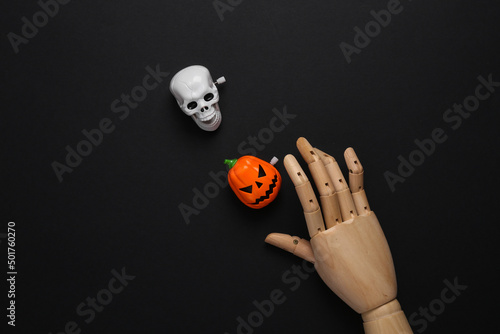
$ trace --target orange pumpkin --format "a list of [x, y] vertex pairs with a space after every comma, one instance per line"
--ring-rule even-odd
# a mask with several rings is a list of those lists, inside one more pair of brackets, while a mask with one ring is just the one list
[[238, 159], [228, 160], [226, 159], [224, 163], [228, 164], [230, 168], [228, 175], [229, 184], [236, 195], [244, 204], [251, 208], [258, 209], [266, 206], [275, 199], [281, 187], [281, 175], [275, 167], [269, 163], [253, 156], [244, 156]]

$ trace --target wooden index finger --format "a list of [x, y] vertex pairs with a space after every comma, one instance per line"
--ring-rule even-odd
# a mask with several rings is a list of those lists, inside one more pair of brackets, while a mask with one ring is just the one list
[[321, 210], [311, 185], [306, 175], [293, 155], [288, 154], [283, 161], [288, 174], [295, 186], [296, 191], [304, 211], [304, 213], [309, 233], [311, 238], [325, 229]]

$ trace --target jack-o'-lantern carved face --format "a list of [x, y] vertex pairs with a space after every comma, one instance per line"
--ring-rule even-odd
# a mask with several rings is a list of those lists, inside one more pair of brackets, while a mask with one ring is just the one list
[[280, 175], [276, 168], [267, 162], [252, 156], [244, 156], [240, 158], [232, 160], [226, 160], [225, 163], [229, 165], [231, 169], [229, 170], [228, 177], [229, 184], [236, 195], [244, 204], [252, 208], [258, 209], [266, 206], [275, 199], [280, 189], [282, 180]]

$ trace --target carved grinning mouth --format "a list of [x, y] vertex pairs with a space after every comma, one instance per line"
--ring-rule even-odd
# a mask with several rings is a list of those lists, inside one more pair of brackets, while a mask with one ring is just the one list
[[277, 180], [278, 182], [278, 177], [276, 173], [273, 179], [272, 178], [272, 182], [269, 187], [269, 188], [264, 195], [260, 197], [253, 203], [250, 204], [252, 205], [256, 205], [265, 200], [268, 199], [273, 192], [273, 190], [276, 186]]

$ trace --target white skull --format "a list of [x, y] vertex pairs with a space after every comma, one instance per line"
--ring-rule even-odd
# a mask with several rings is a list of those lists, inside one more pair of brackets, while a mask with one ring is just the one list
[[218, 104], [219, 99], [219, 95], [216, 84], [225, 82], [224, 76], [220, 78], [215, 82], [213, 81], [209, 71], [204, 66], [196, 65], [184, 68], [175, 74], [170, 83], [170, 90], [176, 99], [179, 106], [187, 116], [191, 116], [198, 126], [205, 131], [213, 131], [217, 129], [221, 123], [222, 117]]

